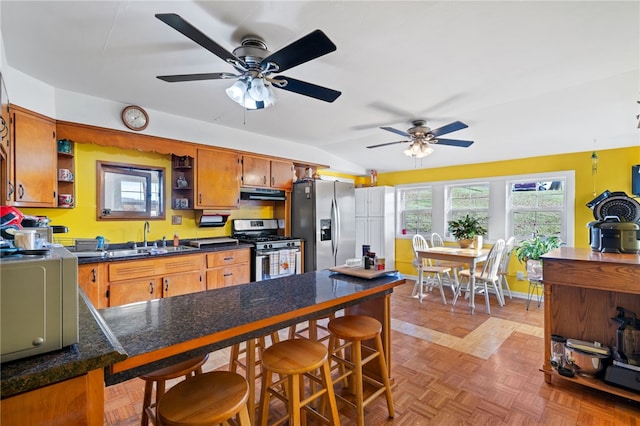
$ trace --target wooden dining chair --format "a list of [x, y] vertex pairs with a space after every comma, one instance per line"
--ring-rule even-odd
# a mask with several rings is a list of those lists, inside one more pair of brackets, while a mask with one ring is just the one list
[[[467, 269], [460, 272], [460, 276], [466, 281], [466, 296], [474, 297], [476, 293], [484, 293], [487, 314], [490, 314], [489, 291], [489, 285], [491, 285], [500, 306], [504, 306], [504, 302], [498, 287], [501, 277], [498, 273], [503, 252], [505, 248], [505, 241], [502, 239], [498, 239], [491, 248], [481, 270], [471, 271]], [[461, 282], [455, 295], [452, 304], [455, 305], [462, 289], [465, 285]], [[475, 286], [471, 289], [471, 276], [472, 272], [474, 275]]]
[[[435, 263], [436, 266], [447, 266], [451, 268], [453, 277], [454, 279], [452, 284], [451, 282], [451, 287], [454, 295], [456, 291], [459, 284], [458, 279], [458, 273], [468, 267], [466, 264], [462, 262], [449, 261], [441, 260], [436, 260]], [[443, 239], [439, 234], [434, 232], [431, 235], [430, 239], [431, 247], [435, 248], [438, 247], [444, 247], [444, 243]]]
[[[416, 269], [421, 263], [422, 267], [422, 277], [419, 276], [413, 289], [411, 297], [417, 297], [421, 303], [425, 289], [430, 290], [435, 287], [439, 288], [443, 302], [446, 306], [447, 303], [443, 288], [443, 278], [447, 279], [449, 283], [453, 283], [451, 276], [451, 268], [447, 266], [434, 266], [431, 259], [425, 258], [422, 259], [418, 257], [417, 251], [429, 249], [426, 239], [417, 233], [412, 239], [415, 262]], [[420, 287], [420, 281], [422, 281], [422, 290]], [[452, 288], [455, 295], [455, 289]]]
[[498, 288], [501, 294], [503, 302], [503, 304], [505, 300], [504, 293], [505, 289], [509, 298], [512, 299], [512, 295], [508, 281], [507, 277], [512, 253], [515, 247], [516, 238], [512, 236], [506, 241], [505, 246], [500, 264], [499, 272], [498, 273], [500, 277], [500, 281], [498, 285]]

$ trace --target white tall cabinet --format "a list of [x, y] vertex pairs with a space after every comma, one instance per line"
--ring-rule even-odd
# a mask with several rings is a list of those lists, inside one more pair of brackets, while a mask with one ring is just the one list
[[355, 188], [356, 216], [356, 257], [362, 257], [362, 245], [367, 244], [371, 246], [371, 251], [375, 252], [377, 257], [385, 259], [386, 269], [395, 269], [395, 191], [393, 187], [387, 186], [376, 186], [372, 187]]

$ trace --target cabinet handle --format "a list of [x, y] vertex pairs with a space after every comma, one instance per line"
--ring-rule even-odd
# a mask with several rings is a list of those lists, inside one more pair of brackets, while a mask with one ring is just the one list
[[150, 282], [150, 294], [153, 294], [154, 292], [154, 286], [153, 282]]
[[92, 276], [92, 282], [94, 282], [95, 283], [97, 279], [96, 271], [94, 267], [91, 272]]
[[169, 291], [169, 279], [167, 278], [164, 279], [165, 287], [164, 291], [167, 292]]
[[271, 177], [271, 186], [275, 186], [275, 177]]
[[232, 273], [226, 273], [228, 274], [223, 274], [224, 277], [232, 276], [234, 274]]
[[235, 258], [232, 256], [230, 257], [226, 257], [225, 256], [224, 261], [231, 261]]
[[11, 196], [14, 194], [15, 190], [15, 189], [14, 185], [10, 182], [8, 182], [7, 200], [7, 201], [11, 200]]
[[203, 203], [202, 202], [202, 195], [200, 192], [199, 197], [199, 204]]
[[267, 182], [267, 177], [265, 176], [263, 176], [263, 184], [266, 184]]
[[22, 184], [19, 184], [18, 195], [20, 200], [21, 199], [24, 197], [24, 192], [25, 192], [24, 188]]

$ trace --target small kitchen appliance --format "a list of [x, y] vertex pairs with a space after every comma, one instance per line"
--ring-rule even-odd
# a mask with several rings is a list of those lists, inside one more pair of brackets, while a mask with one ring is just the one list
[[301, 247], [300, 239], [278, 235], [278, 219], [233, 219], [232, 224], [232, 237], [238, 239], [239, 241], [252, 244], [251, 281], [260, 281], [295, 274], [300, 274], [302, 270]]
[[592, 209], [595, 220], [589, 223], [589, 243], [593, 251], [617, 253], [640, 253], [640, 203], [629, 197], [623, 192], [611, 192], [607, 190], [585, 205]]
[[18, 250], [13, 253], [4, 253], [0, 265], [0, 362], [5, 362], [60, 349], [78, 343], [78, 304], [77, 281], [77, 258], [63, 247], [46, 250]]

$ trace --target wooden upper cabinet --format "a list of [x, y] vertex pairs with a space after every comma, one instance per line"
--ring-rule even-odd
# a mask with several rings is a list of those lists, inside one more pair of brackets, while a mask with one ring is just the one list
[[243, 186], [260, 187], [279, 189], [291, 190], [293, 181], [293, 163], [286, 161], [248, 155], [243, 155], [242, 166], [242, 174]]
[[239, 203], [241, 168], [241, 161], [240, 154], [230, 151], [210, 149], [197, 149], [197, 160], [195, 188], [196, 192], [195, 208], [236, 208]]
[[12, 106], [13, 126], [13, 143], [14, 181], [13, 204], [17, 206], [30, 207], [57, 207], [57, 158], [56, 125], [53, 119]]

